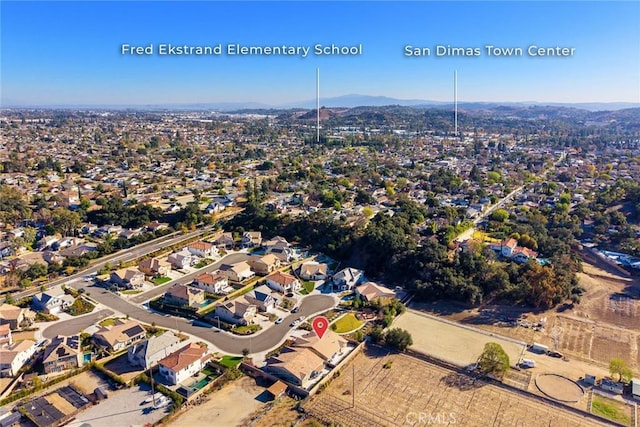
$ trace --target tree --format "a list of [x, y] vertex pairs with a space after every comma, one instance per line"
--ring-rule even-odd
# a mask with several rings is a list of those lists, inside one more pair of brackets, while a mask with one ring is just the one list
[[627, 383], [633, 378], [633, 373], [624, 360], [620, 358], [615, 358], [610, 361], [609, 368], [612, 378], [614, 375], [618, 375], [618, 381], [622, 381]]
[[250, 352], [248, 348], [243, 348], [242, 351], [242, 356], [246, 358], [249, 354]]
[[369, 336], [371, 339], [373, 343], [379, 343], [384, 338], [384, 334], [383, 330], [380, 326], [376, 326], [370, 331]]
[[493, 221], [501, 222], [505, 222], [509, 217], [509, 212], [504, 209], [498, 209], [491, 213], [490, 218]]
[[385, 340], [388, 345], [397, 349], [400, 351], [404, 351], [405, 349], [413, 344], [412, 336], [409, 332], [403, 329], [395, 328], [388, 331], [385, 336]]
[[485, 344], [484, 349], [478, 359], [478, 366], [481, 372], [488, 374], [492, 374], [501, 377], [508, 371], [510, 364], [509, 357], [502, 347], [496, 343], [490, 342]]

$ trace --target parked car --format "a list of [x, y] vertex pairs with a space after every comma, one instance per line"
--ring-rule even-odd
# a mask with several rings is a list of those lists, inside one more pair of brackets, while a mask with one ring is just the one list
[[298, 319], [294, 320], [290, 325], [292, 327], [298, 326], [300, 324], [300, 320]]
[[556, 358], [562, 358], [564, 357], [562, 353], [557, 351], [550, 351], [546, 354], [548, 354], [548, 356]]
[[536, 362], [534, 360], [530, 359], [522, 359], [520, 366], [524, 368], [533, 368], [536, 366]]
[[291, 313], [297, 313], [299, 310], [299, 306], [294, 307], [291, 311]]
[[275, 324], [279, 324], [283, 322], [284, 319], [282, 317], [278, 318], [275, 322]]

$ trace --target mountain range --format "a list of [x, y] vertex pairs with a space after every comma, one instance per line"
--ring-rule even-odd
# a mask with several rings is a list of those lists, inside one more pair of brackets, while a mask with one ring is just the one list
[[[256, 102], [223, 102], [201, 103], [149, 104], [130, 105], [125, 104], [111, 105], [15, 105], [16, 108], [40, 108], [107, 109], [164, 110], [208, 110], [224, 112], [243, 110], [265, 110], [274, 109], [278, 110], [298, 108], [309, 109], [315, 109], [317, 100], [306, 100], [276, 105]], [[320, 107], [341, 108], [351, 108], [365, 106], [379, 107], [393, 105], [415, 107], [430, 107], [453, 108], [453, 102], [416, 99], [402, 99], [383, 96], [376, 96], [356, 94], [351, 94], [336, 97], [320, 98]], [[567, 107], [591, 111], [611, 111], [623, 109], [640, 107], [640, 103], [622, 102], [611, 102], [571, 103], [526, 101], [522, 102], [470, 102], [458, 101], [458, 109], [469, 110], [476, 110], [489, 109], [501, 106], [526, 107], [533, 106]], [[2, 108], [12, 108], [7, 102]]]

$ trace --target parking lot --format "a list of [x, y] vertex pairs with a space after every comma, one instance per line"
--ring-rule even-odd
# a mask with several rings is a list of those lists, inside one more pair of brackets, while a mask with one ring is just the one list
[[115, 391], [108, 391], [108, 398], [97, 405], [93, 406], [77, 415], [74, 421], [68, 424], [68, 426], [75, 427], [90, 425], [93, 427], [101, 427], [128, 426], [153, 424], [166, 415], [167, 407], [157, 409], [153, 409], [153, 402], [144, 403], [150, 396], [150, 387], [146, 385], [141, 385], [141, 387], [137, 387]]

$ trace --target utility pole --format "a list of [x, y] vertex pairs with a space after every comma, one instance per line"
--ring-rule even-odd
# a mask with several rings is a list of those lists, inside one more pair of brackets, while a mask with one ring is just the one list
[[318, 67], [316, 70], [316, 105], [317, 115], [316, 120], [317, 118], [316, 129], [316, 142], [319, 142], [320, 120], [320, 72]]
[[457, 70], [454, 70], [454, 134], [457, 138], [458, 134], [458, 121], [457, 100]]
[[352, 364], [352, 405], [352, 409], [355, 408], [355, 364]]

